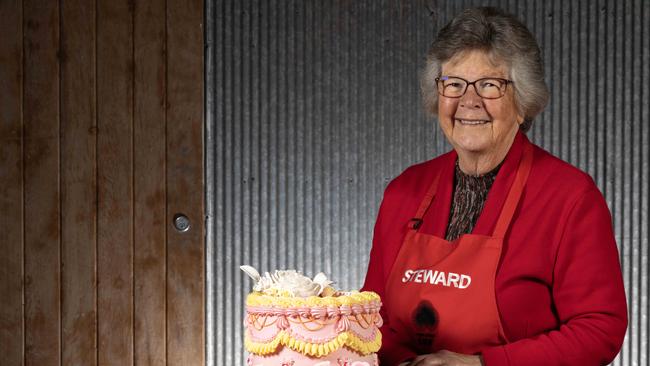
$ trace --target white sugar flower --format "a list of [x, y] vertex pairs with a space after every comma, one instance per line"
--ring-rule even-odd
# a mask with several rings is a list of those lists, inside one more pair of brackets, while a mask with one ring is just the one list
[[239, 267], [256, 282], [252, 290], [269, 295], [289, 296], [300, 297], [319, 296], [327, 287], [333, 283], [322, 272], [317, 274], [313, 280], [294, 270], [277, 270], [272, 273], [265, 272], [264, 276], [260, 276], [258, 271], [250, 266], [244, 265]]

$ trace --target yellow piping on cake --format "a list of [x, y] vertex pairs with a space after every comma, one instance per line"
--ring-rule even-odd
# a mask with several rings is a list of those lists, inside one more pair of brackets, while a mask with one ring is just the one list
[[274, 354], [280, 345], [288, 347], [297, 352], [313, 357], [323, 357], [335, 351], [344, 346], [357, 352], [364, 356], [378, 351], [381, 345], [381, 333], [377, 331], [374, 339], [369, 341], [364, 341], [349, 331], [340, 334], [330, 341], [323, 343], [313, 343], [294, 338], [284, 330], [278, 333], [274, 339], [268, 342], [262, 343], [253, 342], [246, 335], [245, 340], [245, 346], [248, 352], [260, 355]]
[[373, 301], [380, 301], [379, 295], [370, 291], [355, 292], [340, 296], [335, 296], [321, 297], [313, 296], [305, 298], [282, 296], [273, 296], [255, 292], [248, 294], [246, 301], [246, 305], [251, 306], [270, 306], [284, 308], [293, 308], [303, 306], [336, 306], [362, 304]]

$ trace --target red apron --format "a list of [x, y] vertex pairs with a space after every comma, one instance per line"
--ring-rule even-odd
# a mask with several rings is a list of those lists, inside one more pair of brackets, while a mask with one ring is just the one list
[[502, 327], [495, 297], [495, 278], [504, 238], [518, 204], [532, 164], [532, 145], [527, 145], [520, 160], [516, 176], [499, 217], [492, 236], [466, 234], [451, 242], [439, 237], [418, 232], [423, 217], [433, 201], [440, 176], [436, 177], [420, 205], [415, 217], [409, 222], [409, 228], [387, 281], [385, 301], [390, 327], [399, 335], [403, 336], [402, 342], [415, 352], [421, 354], [432, 353], [443, 349], [465, 354], [475, 354], [485, 347], [505, 344], [507, 340]]

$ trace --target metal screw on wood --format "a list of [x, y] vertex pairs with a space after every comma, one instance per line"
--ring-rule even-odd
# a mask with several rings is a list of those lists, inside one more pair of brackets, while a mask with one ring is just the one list
[[185, 232], [189, 230], [190, 228], [190, 221], [189, 219], [186, 215], [179, 213], [175, 215], [174, 214], [173, 222], [175, 229], [179, 232]]

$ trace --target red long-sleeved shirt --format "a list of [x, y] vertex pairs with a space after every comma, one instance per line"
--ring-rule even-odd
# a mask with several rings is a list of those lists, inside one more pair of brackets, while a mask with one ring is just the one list
[[[617, 249], [612, 229], [610, 213], [602, 194], [587, 174], [534, 145], [533, 166], [520, 202], [506, 237], [495, 281], [496, 298], [502, 323], [509, 343], [496, 347], [484, 348], [481, 353], [486, 366], [534, 366], [577, 365], [584, 366], [608, 364], [620, 350], [627, 326], [627, 308]], [[442, 174], [435, 200], [425, 216], [420, 231], [444, 238], [452, 200], [454, 165], [457, 155], [453, 151], [437, 158], [408, 168], [387, 186], [376, 223], [368, 271], [363, 289], [377, 292], [382, 297], [400, 295], [384, 293], [386, 282], [407, 230], [407, 223], [414, 214], [432, 180], [438, 172]], [[490, 191], [483, 210], [472, 233], [490, 236], [515, 175], [524, 144], [531, 144], [523, 133], [518, 133]], [[390, 327], [390, 319], [383, 308], [382, 315], [386, 324], [382, 327], [383, 343], [379, 354], [382, 366], [395, 365], [416, 355]]]

